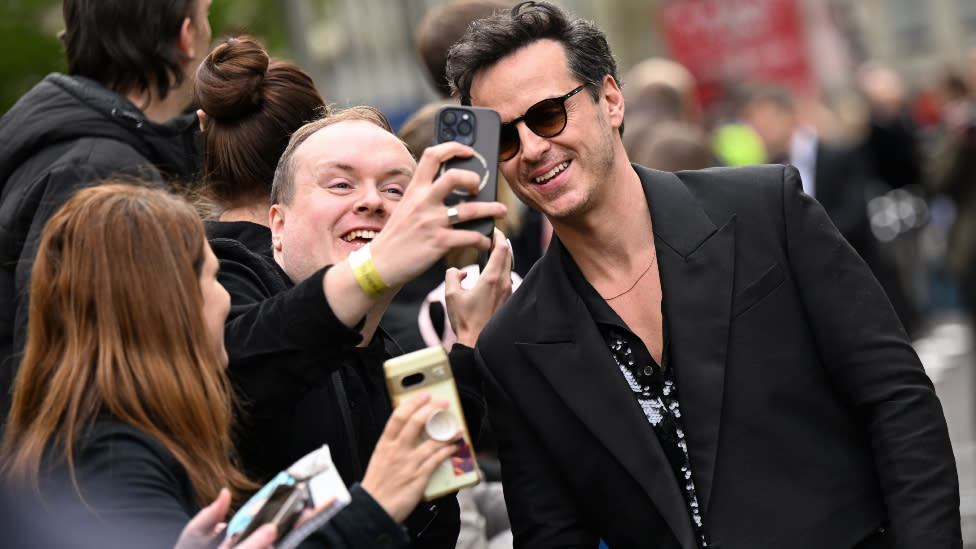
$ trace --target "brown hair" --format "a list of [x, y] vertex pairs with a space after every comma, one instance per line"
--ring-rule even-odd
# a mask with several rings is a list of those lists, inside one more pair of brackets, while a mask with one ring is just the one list
[[203, 125], [206, 193], [223, 208], [252, 204], [257, 201], [269, 203], [271, 186], [278, 160], [285, 149], [291, 134], [302, 125], [327, 113], [327, 107], [310, 76], [294, 64], [271, 59], [260, 44], [250, 35], [227, 39], [212, 51], [198, 69], [194, 92], [197, 102], [206, 115]]
[[121, 94], [137, 91], [150, 91], [154, 85], [160, 96], [150, 98], [157, 100], [165, 99], [170, 89], [179, 86], [186, 77], [182, 65], [186, 57], [179, 49], [178, 42], [183, 21], [189, 17], [195, 26], [208, 23], [194, 20], [198, 0], [64, 0], [62, 7], [65, 28], [60, 37], [65, 47], [68, 74], [88, 77]]
[[450, 48], [446, 65], [446, 75], [454, 93], [458, 94], [463, 105], [471, 105], [471, 86], [475, 75], [522, 48], [543, 39], [550, 39], [559, 42], [564, 48], [569, 70], [579, 81], [594, 83], [589, 92], [594, 101], [599, 101], [602, 80], [609, 74], [619, 84], [616, 63], [605, 36], [592, 22], [579, 18], [571, 18], [556, 6], [547, 2], [526, 1], [520, 3], [513, 8], [479, 20], [469, 26], [463, 37]]
[[490, 16], [499, 11], [512, 8], [513, 3], [507, 0], [452, 0], [428, 12], [417, 25], [414, 36], [415, 48], [426, 69], [428, 77], [438, 93], [443, 97], [451, 96], [451, 89], [446, 74], [447, 55], [450, 48], [464, 33], [471, 22], [481, 18]]
[[49, 457], [66, 461], [74, 480], [74, 452], [86, 429], [102, 418], [112, 418], [138, 428], [161, 442], [186, 469], [201, 507], [216, 498], [222, 486], [230, 486], [238, 495], [254, 486], [230, 463], [232, 395], [223, 367], [206, 329], [199, 278], [205, 256], [205, 232], [191, 205], [163, 190], [111, 182], [78, 192], [51, 219], [44, 229], [32, 274], [27, 344], [14, 386], [13, 404], [1, 451], [4, 474], [36, 484], [42, 460]]
[[[295, 173], [295, 168], [293, 158], [296, 151], [306, 140], [321, 129], [338, 123], [350, 121], [363, 121], [375, 124], [382, 129], [396, 136], [388, 120], [382, 112], [370, 106], [354, 106], [334, 113], [309, 123], [296, 130], [289, 141], [287, 147], [279, 160], [275, 173], [271, 193], [271, 204], [289, 204], [293, 195], [293, 181]], [[363, 151], [365, 155], [369, 151]]]

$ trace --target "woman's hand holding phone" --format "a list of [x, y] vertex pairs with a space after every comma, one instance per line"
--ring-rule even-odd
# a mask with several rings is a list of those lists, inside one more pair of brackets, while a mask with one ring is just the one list
[[443, 441], [426, 438], [420, 442], [427, 421], [436, 411], [448, 408], [447, 400], [432, 399], [429, 393], [424, 392], [409, 398], [396, 408], [388, 421], [371, 457], [361, 486], [398, 523], [402, 522], [418, 504], [434, 470], [456, 451], [456, 442], [462, 435], [460, 428], [451, 440]]

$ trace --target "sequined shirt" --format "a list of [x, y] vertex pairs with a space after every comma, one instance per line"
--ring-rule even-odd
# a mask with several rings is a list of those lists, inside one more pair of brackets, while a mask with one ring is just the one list
[[686, 503], [698, 547], [703, 549], [708, 547], [702, 515], [696, 492], [682, 419], [674, 370], [670, 365], [666, 314], [664, 320], [664, 348], [660, 366], [654, 359], [641, 339], [637, 337], [585, 279], [575, 264], [566, 266], [570, 279], [603, 335], [610, 353], [657, 437], [671, 467]]

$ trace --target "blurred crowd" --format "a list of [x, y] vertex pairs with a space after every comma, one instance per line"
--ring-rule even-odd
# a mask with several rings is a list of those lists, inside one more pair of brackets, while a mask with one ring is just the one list
[[[625, 142], [633, 162], [668, 171], [766, 163], [785, 163], [798, 167], [807, 193], [818, 199], [840, 231], [871, 266], [908, 331], [915, 335], [925, 324], [926, 313], [943, 308], [961, 308], [974, 313], [974, 279], [972, 225], [972, 148], [974, 143], [976, 62], [963, 67], [948, 67], [932, 81], [910, 82], [881, 62], [869, 61], [858, 67], [850, 90], [827, 90], [822, 95], [799, 94], [784, 84], [745, 80], [727, 91], [722, 100], [707, 106], [697, 101], [695, 77], [677, 62], [656, 56], [636, 64], [623, 76], [627, 107]], [[976, 61], [976, 48], [969, 57]]]

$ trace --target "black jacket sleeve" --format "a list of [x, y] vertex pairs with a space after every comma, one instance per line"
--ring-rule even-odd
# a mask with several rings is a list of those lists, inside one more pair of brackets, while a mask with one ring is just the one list
[[895, 547], [958, 547], [961, 540], [958, 479], [944, 414], [932, 384], [882, 290], [863, 263], [836, 231], [825, 230], [826, 219], [821, 208], [808, 196], [799, 192], [800, 185], [797, 170], [791, 168], [784, 170], [783, 215], [792, 270], [830, 378], [868, 435], [888, 516], [888, 529]]
[[[232, 309], [225, 326], [225, 344], [230, 359], [228, 373], [232, 381], [249, 406], [256, 409], [297, 402], [308, 388], [324, 385], [340, 361], [333, 359], [355, 347], [362, 339], [356, 327], [346, 327], [334, 314], [326, 299], [323, 289], [323, 279], [328, 267], [322, 269], [295, 286], [283, 282], [285, 275], [276, 266], [267, 264], [272, 260], [255, 255], [248, 261], [221, 260], [219, 279], [231, 295]], [[289, 286], [278, 292], [275, 284]]]
[[484, 433], [486, 407], [482, 377], [477, 369], [474, 350], [460, 343], [455, 343], [448, 354], [469, 433], [476, 448]]
[[410, 539], [403, 528], [394, 521], [385, 511], [358, 483], [350, 487], [351, 502], [341, 510], [327, 523], [313, 533], [300, 545], [300, 549], [331, 549], [380, 547], [393, 549], [410, 547]]

